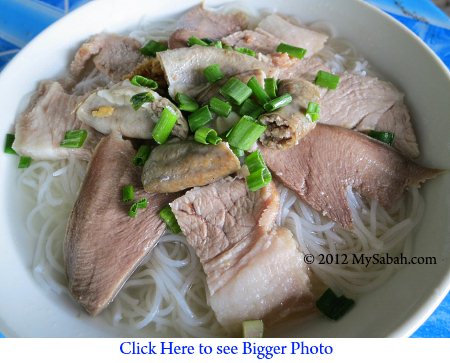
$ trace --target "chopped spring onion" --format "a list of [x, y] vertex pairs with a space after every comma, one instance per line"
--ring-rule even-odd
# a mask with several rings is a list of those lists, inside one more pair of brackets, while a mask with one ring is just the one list
[[368, 136], [369, 136], [380, 141], [389, 145], [392, 146], [395, 138], [395, 134], [390, 132], [387, 132], [379, 131], [372, 130], [368, 132]]
[[158, 52], [164, 51], [168, 49], [168, 46], [165, 44], [154, 40], [150, 40], [145, 46], [140, 49], [140, 52], [145, 55], [153, 57], [157, 55], [155, 54]]
[[147, 208], [148, 204], [148, 201], [145, 197], [137, 202], [133, 203], [130, 208], [128, 214], [130, 217], [134, 218], [137, 216], [138, 210], [139, 209], [143, 209]]
[[149, 145], [144, 144], [140, 146], [136, 154], [133, 159], [133, 164], [137, 166], [144, 166], [144, 165], [148, 158], [150, 154], [151, 150]]
[[123, 202], [130, 202], [134, 200], [134, 187], [131, 185], [124, 185], [122, 189], [122, 198]]
[[256, 122], [256, 120], [251, 117], [247, 116], [243, 116], [238, 122], [230, 131], [227, 138], [228, 143], [232, 146], [243, 150], [247, 150], [251, 148], [261, 135], [263, 134], [267, 127]]
[[302, 59], [305, 55], [307, 51], [306, 49], [298, 47], [283, 43], [280, 43], [277, 48], [276, 51], [280, 53], [286, 53], [291, 57]]
[[154, 101], [154, 97], [153, 97], [152, 93], [148, 92], [142, 92], [144, 93], [140, 93], [136, 94], [130, 98], [130, 101], [132, 106], [135, 111], [139, 110], [145, 103], [152, 102]]
[[321, 297], [317, 300], [316, 305], [319, 310], [325, 315], [333, 320], [337, 320], [343, 316], [354, 304], [354, 300], [346, 298], [345, 296], [338, 297], [331, 289], [327, 289]]
[[196, 111], [199, 107], [198, 103], [195, 100], [188, 96], [182, 93], [177, 93], [175, 98], [179, 106], [179, 109], [183, 111], [192, 112]]
[[248, 55], [254, 57], [256, 56], [256, 52], [254, 50], [244, 47], [235, 47], [234, 50], [240, 53]]
[[199, 45], [204, 46], [208, 46], [209, 44], [203, 40], [193, 36], [189, 38], [187, 42], [188, 46]]
[[246, 177], [247, 185], [250, 191], [256, 191], [262, 188], [268, 184], [272, 181], [272, 177], [270, 172], [267, 167], [264, 167], [252, 172]]
[[224, 96], [230, 99], [238, 105], [241, 105], [245, 100], [251, 96], [252, 92], [251, 88], [250, 88], [244, 83], [238, 79], [232, 76], [220, 89], [220, 93]]
[[158, 88], [159, 86], [157, 82], [153, 80], [139, 75], [135, 75], [130, 81], [133, 85], [138, 86], [146, 87], [151, 89], [154, 90]]
[[271, 99], [273, 99], [277, 97], [277, 93], [278, 89], [277, 80], [273, 78], [265, 78], [264, 83], [264, 87], [266, 92]]
[[174, 111], [172, 111], [170, 107], [165, 107], [162, 112], [159, 119], [154, 128], [152, 132], [152, 137], [158, 144], [162, 144], [166, 142], [175, 125], [177, 120], [177, 116]]
[[9, 154], [18, 155], [12, 147], [13, 144], [15, 139], [15, 135], [13, 134], [6, 134], [6, 136], [4, 150], [5, 153]]
[[230, 148], [237, 157], [240, 158], [244, 156], [245, 154], [244, 150], [231, 146], [230, 147]]
[[210, 46], [214, 46], [216, 48], [222, 49], [223, 47], [223, 45], [221, 41], [219, 40], [215, 41], [213, 41], [210, 45]]
[[227, 102], [220, 99], [216, 97], [214, 97], [210, 99], [209, 106], [212, 112], [213, 112], [220, 116], [224, 117], [228, 117], [232, 109], [232, 106]]
[[216, 145], [223, 140], [218, 136], [217, 137], [217, 132], [213, 129], [206, 127], [201, 127], [195, 131], [194, 139], [198, 142], [204, 144], [209, 144]]
[[314, 102], [309, 102], [308, 105], [306, 112], [306, 115], [310, 117], [311, 121], [314, 122], [318, 120], [320, 115], [320, 107], [318, 103]]
[[265, 90], [261, 86], [254, 75], [253, 75], [247, 83], [247, 86], [251, 89], [258, 102], [263, 105], [266, 103], [270, 101], [270, 99]]
[[181, 230], [180, 226], [179, 226], [174, 214], [169, 206], [164, 207], [159, 213], [160, 217], [163, 219], [167, 226], [173, 233], [177, 234], [181, 232]]
[[258, 104], [250, 98], [246, 99], [239, 109], [239, 114], [242, 116], [247, 115], [255, 119], [257, 119], [264, 111], [263, 107]]
[[214, 83], [224, 77], [224, 75], [221, 70], [219, 64], [212, 64], [204, 69], [203, 73], [205, 77], [209, 83]]
[[30, 165], [32, 161], [32, 158], [30, 157], [25, 156], [21, 156], [19, 161], [18, 166], [19, 169], [28, 168]]
[[320, 70], [317, 74], [314, 83], [319, 86], [330, 89], [336, 89], [339, 83], [340, 79], [340, 77], [331, 73]]
[[254, 152], [253, 152], [246, 157], [245, 160], [245, 164], [246, 164], [248, 168], [250, 173], [252, 173], [262, 168], [266, 168], [266, 165], [262, 156], [261, 152], [259, 150]]
[[233, 50], [233, 47], [227, 44], [223, 44], [222, 47], [223, 49], [228, 50]]
[[80, 129], [78, 130], [71, 130], [66, 132], [64, 138], [60, 144], [61, 147], [70, 148], [81, 148], [84, 143], [86, 139], [88, 134], [87, 130]]
[[264, 329], [264, 325], [262, 320], [248, 320], [250, 321], [245, 321], [242, 323], [243, 333], [243, 337], [246, 338], [262, 338], [263, 336]]
[[292, 102], [292, 97], [291, 95], [287, 93], [268, 102], [269, 103], [264, 104], [264, 109], [269, 112], [271, 112], [287, 105], [291, 102]]
[[188, 116], [188, 120], [189, 126], [192, 132], [194, 132], [200, 127], [205, 125], [212, 120], [213, 117], [207, 105], [205, 105]]

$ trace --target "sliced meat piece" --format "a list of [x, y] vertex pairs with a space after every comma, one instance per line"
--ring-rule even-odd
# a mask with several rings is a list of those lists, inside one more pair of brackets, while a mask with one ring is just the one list
[[[296, 79], [301, 78], [313, 83], [319, 70], [323, 70], [329, 72], [330, 70], [320, 59], [313, 57], [301, 59], [291, 58], [285, 53], [282, 54], [272, 54], [271, 56], [272, 64], [276, 67], [278, 67], [279, 73], [278, 75], [279, 79]], [[322, 93], [326, 93], [325, 89]]]
[[412, 126], [410, 114], [406, 106], [402, 102], [397, 102], [388, 110], [380, 115], [375, 113], [373, 117], [367, 116], [357, 125], [356, 130], [363, 132], [366, 132], [372, 130], [393, 132], [395, 136], [393, 147], [400, 151], [404, 155], [411, 158], [415, 158], [419, 157], [420, 153], [414, 130]]
[[225, 142], [217, 145], [205, 145], [189, 140], [188, 141], [172, 142], [161, 145], [153, 149], [148, 160], [145, 163], [142, 175], [142, 183], [146, 192], [154, 192], [163, 193], [179, 191], [193, 187], [205, 185], [236, 172], [240, 169], [240, 164], [239, 160]]
[[[227, 178], [204, 187], [195, 188], [170, 204], [184, 235], [198, 255], [206, 273], [210, 296], [209, 301], [220, 323], [235, 334], [244, 320], [259, 319], [277, 320], [279, 313], [287, 313], [292, 303], [304, 303], [303, 307], [311, 305], [309, 283], [307, 268], [304, 263], [290, 232], [283, 228], [274, 230], [279, 207], [279, 197], [274, 184], [272, 183], [256, 192], [249, 192], [245, 180]], [[294, 308], [302, 309], [302, 304], [296, 304]]]
[[283, 184], [294, 191], [313, 208], [349, 229], [352, 227], [352, 219], [346, 196], [346, 188], [350, 186], [363, 197], [369, 200], [376, 199], [384, 208], [388, 209], [402, 196], [405, 189], [410, 186], [418, 186], [426, 180], [435, 177], [440, 171], [419, 166], [403, 156], [390, 147], [361, 133], [343, 128], [329, 125], [318, 124], [299, 144], [288, 150], [280, 151], [262, 147], [265, 162]]
[[[164, 108], [168, 106], [177, 116], [177, 122], [171, 133], [181, 138], [186, 138], [188, 133], [188, 125], [181, 112], [172, 102], [147, 88], [135, 86], [126, 80], [105, 89], [101, 89], [91, 94], [80, 106], [77, 111], [77, 117], [84, 122], [104, 134], [108, 134], [115, 131], [127, 137], [143, 139], [151, 139], [153, 128], [158, 121]], [[150, 91], [154, 98], [153, 102], [145, 103], [139, 110], [135, 111], [132, 107], [130, 100], [133, 95]]]
[[[165, 226], [158, 214], [163, 207], [175, 197], [169, 195], [144, 193], [140, 184], [140, 169], [132, 164], [131, 160], [135, 153], [130, 141], [125, 141], [118, 135], [112, 134], [102, 139], [98, 145], [69, 220], [64, 245], [64, 253], [69, 289], [74, 299], [78, 302], [92, 315], [97, 315], [111, 302], [129, 277], [155, 245], [160, 236], [165, 232]], [[128, 216], [129, 205], [123, 203], [121, 193], [122, 187], [129, 184], [134, 185], [136, 192], [135, 197], [139, 199], [145, 197], [149, 200], [148, 208], [140, 211], [135, 219]]]
[[136, 40], [129, 37], [112, 34], [99, 34], [92, 37], [79, 48], [75, 55], [70, 67], [71, 73], [77, 82], [88, 75], [94, 70], [96, 70], [113, 81], [120, 81], [127, 75], [133, 71], [136, 67], [144, 58], [140, 52], [141, 44]]
[[[83, 97], [71, 95], [66, 93], [60, 83], [53, 81], [45, 81], [40, 84], [38, 89], [26, 111], [20, 116], [16, 122], [15, 129], [15, 139], [13, 147], [20, 155], [29, 156], [36, 160], [56, 160], [65, 159], [72, 155], [89, 161], [92, 151], [98, 141], [99, 136], [96, 131], [85, 125], [77, 118], [75, 111], [78, 105], [83, 99]], [[60, 143], [64, 138], [65, 132], [80, 128], [88, 130], [88, 137], [82, 148], [75, 149], [60, 147]]]
[[279, 95], [289, 93], [292, 97], [292, 102], [284, 107], [271, 113], [264, 114], [258, 119], [262, 124], [267, 125], [267, 129], [260, 138], [261, 143], [269, 148], [282, 149], [293, 147], [295, 145], [315, 127], [316, 123], [306, 117], [305, 113], [309, 102], [318, 102], [320, 96], [320, 92], [319, 88], [306, 80], [298, 79], [294, 80], [281, 80], [279, 86]]
[[298, 250], [298, 246], [290, 231], [284, 228], [279, 228], [274, 232], [261, 238], [247, 254], [248, 260], [245, 264], [228, 283], [210, 297], [210, 304], [219, 322], [231, 332], [238, 334], [242, 328], [242, 321], [263, 319], [265, 324], [269, 325], [285, 317], [294, 312], [308, 313], [313, 311], [315, 298], [312, 292], [312, 288], [307, 266], [304, 262], [304, 255]]
[[187, 46], [187, 40], [192, 36], [202, 39], [202, 38], [219, 39], [230, 34], [243, 29], [246, 27], [246, 16], [243, 12], [238, 12], [231, 14], [216, 13], [204, 9], [202, 5], [198, 5], [183, 15], [177, 22], [177, 30], [169, 37], [169, 48], [173, 49]]
[[391, 108], [394, 104], [403, 100], [403, 95], [390, 83], [382, 81], [374, 77], [364, 76], [360, 76], [352, 74], [345, 74], [340, 76], [340, 81], [336, 90], [330, 90], [322, 97], [320, 105], [321, 109], [320, 122], [326, 124], [339, 126], [349, 128], [355, 128], [365, 117], [371, 117], [373, 114], [380, 115]]
[[280, 39], [260, 29], [259, 31], [251, 30], [247, 30], [236, 32], [227, 36], [227, 37], [222, 38], [222, 42], [227, 45], [234, 47], [243, 47], [248, 48], [260, 53], [265, 54], [275, 53], [278, 46], [281, 42]]
[[295, 25], [284, 18], [276, 14], [271, 14], [262, 20], [258, 25], [255, 31], [263, 31], [267, 32], [286, 43], [292, 45], [303, 48], [307, 50], [305, 57], [309, 57], [321, 50], [328, 38], [327, 35], [314, 31], [298, 25]]
[[262, 70], [270, 77], [272, 68], [265, 63], [260, 61], [255, 58], [232, 50], [228, 50], [211, 47], [196, 46], [188, 48], [183, 48], [161, 52], [157, 52], [157, 56], [165, 73], [169, 89], [169, 94], [173, 98], [179, 91], [193, 97], [209, 86], [203, 74], [203, 69], [212, 64], [219, 64], [226, 79], [233, 75], [252, 70]]

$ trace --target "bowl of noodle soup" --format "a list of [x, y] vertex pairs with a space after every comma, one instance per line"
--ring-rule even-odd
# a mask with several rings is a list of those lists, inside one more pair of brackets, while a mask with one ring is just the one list
[[[67, 290], [62, 248], [67, 221], [87, 169], [87, 162], [74, 159], [50, 162], [37, 161], [24, 171], [16, 170], [15, 160], [3, 154], [1, 160], [2, 200], [0, 272], [0, 331], [10, 337], [82, 337], [151, 336], [214, 337], [226, 335], [208, 305], [205, 292], [205, 279], [200, 262], [183, 236], [166, 233], [146, 261], [138, 268], [106, 311], [93, 319], [73, 302]], [[436, 263], [416, 265], [375, 265], [369, 269], [362, 265], [314, 265], [313, 270], [327, 286], [356, 299], [356, 306], [337, 323], [316, 315], [302, 320], [296, 319], [276, 326], [267, 332], [268, 336], [337, 337], [369, 337], [408, 336], [423, 322], [448, 292], [450, 281], [449, 185], [450, 177], [447, 173], [417, 189], [410, 189], [389, 214], [374, 201], [366, 202], [348, 188], [347, 193], [355, 228], [352, 234], [321, 215], [295, 196], [293, 192], [279, 184], [281, 209], [276, 223], [290, 229], [305, 253], [326, 254], [364, 252], [435, 258]], [[318, 56], [335, 72], [346, 71], [361, 75], [374, 75], [392, 82], [406, 94], [406, 103], [410, 108], [422, 154], [419, 160], [421, 164], [443, 169], [450, 168], [448, 136], [450, 132], [448, 95], [450, 91], [450, 74], [439, 59], [411, 32], [377, 9], [356, 0], [338, 1], [287, 0], [278, 2], [262, 1], [230, 2], [209, 0], [205, 7], [224, 12], [236, 9], [244, 11], [254, 23], [264, 14], [276, 11], [293, 16], [314, 29], [327, 33], [331, 38]], [[0, 104], [3, 134], [10, 132], [17, 116], [24, 108], [40, 80], [57, 78], [67, 72], [69, 62], [79, 45], [93, 34], [107, 32], [129, 35], [143, 43], [148, 39], [166, 39], [174, 29], [178, 16], [198, 2], [173, 0], [169, 5], [141, 0], [114, 1], [89, 3], [60, 20], [33, 40], [0, 74]]]

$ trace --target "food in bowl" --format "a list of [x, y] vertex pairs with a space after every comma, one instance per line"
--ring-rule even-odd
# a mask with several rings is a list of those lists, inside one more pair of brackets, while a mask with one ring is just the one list
[[[34, 191], [37, 202], [28, 219], [30, 227], [39, 232], [34, 268], [35, 275], [56, 291], [68, 292], [87, 312], [136, 329], [148, 328], [183, 336], [238, 335], [244, 322], [262, 319], [267, 327], [286, 318], [314, 313], [318, 304], [331, 318], [338, 318], [353, 302], [325, 291], [328, 286], [337, 294], [355, 298], [385, 282], [393, 271], [378, 265], [365, 266], [353, 263], [310, 263], [306, 257], [388, 254], [407, 253], [407, 238], [420, 219], [422, 202], [417, 186], [440, 173], [410, 161], [420, 153], [403, 95], [394, 85], [373, 75], [364, 60], [337, 55], [327, 35], [277, 13], [262, 17], [256, 27], [247, 27], [244, 13], [215, 13], [198, 6], [182, 16], [162, 40], [148, 35], [145, 40], [114, 34], [98, 34], [87, 40], [76, 53], [67, 76], [57, 80], [43, 81], [26, 111], [17, 119], [14, 148], [21, 156], [21, 167], [33, 161], [21, 176], [21, 186]], [[36, 215], [46, 216], [44, 226], [33, 226]]]

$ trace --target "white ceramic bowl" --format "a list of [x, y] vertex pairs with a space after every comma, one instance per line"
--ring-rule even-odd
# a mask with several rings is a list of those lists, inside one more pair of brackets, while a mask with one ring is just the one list
[[[424, 43], [406, 28], [375, 8], [357, 0], [279, 0], [275, 3], [278, 11], [295, 16], [307, 23], [322, 19], [333, 24], [339, 36], [349, 40], [374, 67], [406, 93], [406, 101], [411, 110], [422, 152], [420, 164], [450, 169], [450, 76], [448, 70]], [[450, 235], [449, 231], [450, 177], [449, 173], [424, 185], [423, 192], [426, 203], [425, 216], [415, 236], [414, 249], [416, 256], [436, 256], [437, 265], [407, 265], [385, 285], [361, 298], [351, 312], [338, 322], [331, 322], [325, 319], [314, 320], [300, 326], [289, 326], [278, 332], [279, 336], [326, 337], [369, 337], [408, 336], [429, 316], [447, 293], [450, 285]], [[0, 232], [0, 331], [10, 337], [68, 337], [121, 336], [121, 332], [81, 313], [68, 298], [47, 293], [35, 281], [30, 272], [31, 242], [25, 230], [25, 223], [15, 182], [17, 160], [7, 155], [0, 154]], [[176, 16], [198, 2], [194, 0], [151, 1], [145, 0], [109, 0], [91, 2], [60, 20], [37, 37], [15, 57], [0, 75], [0, 107], [1, 113], [0, 136], [11, 131], [22, 97], [35, 89], [39, 80], [51, 78], [64, 72], [77, 46], [91, 35], [102, 31], [129, 32], [143, 16], [153, 19]], [[274, 8], [273, 0], [250, 0], [245, 5], [257, 8]], [[225, 1], [207, 1], [209, 7]]]

